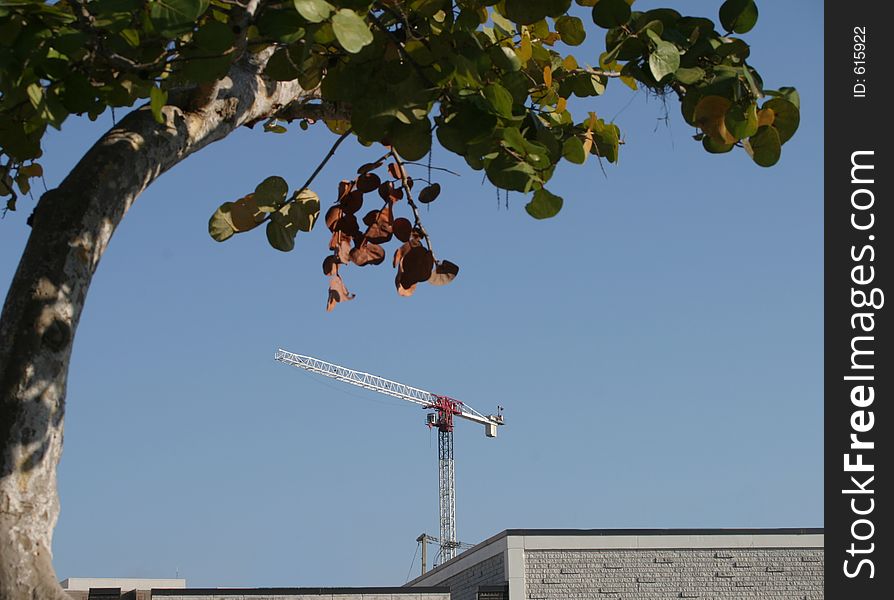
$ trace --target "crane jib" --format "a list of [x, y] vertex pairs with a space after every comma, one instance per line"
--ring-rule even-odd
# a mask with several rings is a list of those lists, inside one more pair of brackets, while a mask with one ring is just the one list
[[274, 357], [277, 361], [357, 386], [411, 402], [434, 412], [427, 416], [427, 426], [438, 429], [439, 449], [438, 453], [439, 487], [440, 558], [442, 563], [455, 557], [459, 543], [456, 536], [454, 459], [453, 454], [453, 435], [454, 417], [458, 417], [484, 425], [486, 437], [496, 437], [497, 427], [503, 424], [502, 407], [498, 406], [497, 415], [483, 415], [460, 401], [367, 373], [351, 369], [319, 359], [278, 349]]

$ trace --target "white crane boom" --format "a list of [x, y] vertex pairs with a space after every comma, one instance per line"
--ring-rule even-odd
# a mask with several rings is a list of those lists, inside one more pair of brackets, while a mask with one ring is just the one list
[[442, 562], [453, 558], [460, 544], [457, 540], [455, 519], [455, 477], [453, 453], [453, 416], [459, 417], [484, 425], [486, 437], [496, 437], [497, 427], [503, 424], [502, 408], [498, 407], [497, 415], [483, 415], [460, 401], [367, 373], [351, 369], [312, 357], [301, 355], [278, 349], [274, 357], [277, 361], [357, 386], [411, 402], [435, 413], [428, 414], [427, 425], [439, 429], [439, 499], [440, 533], [439, 540]]
[[[447, 397], [364, 372], [355, 370], [309, 356], [301, 355], [278, 349], [275, 355], [275, 360], [367, 389], [412, 402], [426, 409], [436, 409], [440, 399]], [[457, 404], [454, 415], [484, 425], [487, 437], [496, 437], [496, 426], [502, 424], [502, 417], [498, 415], [483, 415], [460, 401], [451, 399]]]

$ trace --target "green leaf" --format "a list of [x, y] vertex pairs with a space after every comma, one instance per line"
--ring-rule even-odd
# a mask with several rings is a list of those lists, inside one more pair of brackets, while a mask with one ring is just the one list
[[703, 146], [706, 151], [713, 154], [719, 154], [726, 153], [732, 150], [736, 143], [725, 143], [721, 141], [718, 141], [709, 136], [705, 135], [702, 139]]
[[193, 40], [197, 47], [214, 54], [219, 54], [224, 52], [232, 46], [235, 40], [235, 35], [231, 27], [226, 24], [215, 19], [210, 19], [198, 29], [194, 36]]
[[299, 14], [312, 23], [318, 23], [326, 19], [333, 11], [335, 7], [324, 0], [294, 0], [294, 5]]
[[705, 76], [705, 71], [699, 67], [692, 67], [690, 68], [679, 68], [674, 72], [674, 77], [680, 82], [687, 85], [696, 83], [702, 80]]
[[764, 93], [769, 96], [782, 98], [792, 103], [796, 108], [800, 109], [800, 99], [797, 90], [793, 87], [782, 87], [778, 90], [764, 90]]
[[595, 24], [606, 29], [610, 29], [624, 24], [630, 19], [631, 13], [630, 7], [626, 0], [599, 0], [592, 9], [592, 18]]
[[216, 241], [221, 242], [233, 236], [235, 232], [235, 228], [230, 217], [230, 211], [233, 205], [233, 202], [225, 202], [215, 211], [209, 221], [209, 235]]
[[523, 192], [529, 191], [536, 180], [536, 174], [533, 167], [526, 162], [520, 162], [503, 151], [486, 165], [485, 170], [488, 179], [498, 188]]
[[72, 113], [80, 114], [89, 111], [97, 106], [96, 97], [96, 91], [85, 76], [76, 72], [71, 72], [64, 80], [64, 89], [62, 95], [62, 101], [66, 108]]
[[291, 251], [294, 247], [296, 230], [291, 232], [282, 224], [275, 219], [273, 219], [268, 222], [266, 229], [266, 233], [268, 241], [273, 248], [285, 252]]
[[541, 20], [547, 16], [547, 2], [526, 0], [505, 0], [505, 16], [516, 23], [523, 25], [529, 25]]
[[279, 48], [268, 61], [264, 71], [265, 75], [276, 81], [291, 81], [297, 79], [300, 74], [298, 67], [290, 53], [290, 48]]
[[592, 130], [594, 143], [591, 152], [595, 153], [605, 158], [611, 163], [617, 162], [620, 142], [620, 131], [617, 125], [610, 123], [606, 124], [603, 119], [595, 119]]
[[149, 0], [149, 16], [156, 30], [164, 36], [171, 38], [193, 29], [196, 21], [208, 8], [209, 0]]
[[35, 109], [38, 108], [43, 100], [43, 90], [39, 83], [32, 83], [27, 86], [26, 91], [29, 98], [30, 102]]
[[749, 87], [752, 97], [756, 99], [757, 98], [761, 97], [761, 91], [755, 79], [751, 72], [751, 68], [745, 65], [742, 71], [745, 79]]
[[757, 132], [758, 127], [757, 106], [753, 103], [746, 107], [736, 104], [731, 105], [724, 116], [724, 120], [726, 128], [738, 141], [751, 136]]
[[258, 209], [265, 212], [272, 212], [279, 209], [285, 202], [285, 199], [288, 192], [288, 184], [282, 177], [276, 176], [270, 176], [261, 182], [255, 189], [253, 196], [254, 201]]
[[719, 16], [721, 24], [727, 31], [741, 34], [750, 31], [756, 23], [758, 18], [758, 10], [754, 0], [726, 0], [720, 8], [719, 12]]
[[168, 92], [157, 87], [152, 87], [150, 91], [150, 109], [155, 120], [160, 124], [165, 124], [165, 118], [162, 110], [166, 103], [168, 96]]
[[332, 17], [332, 26], [336, 37], [341, 46], [349, 53], [357, 53], [365, 46], [373, 41], [373, 36], [365, 20], [349, 9], [341, 9]]
[[561, 36], [563, 42], [571, 46], [576, 46], [584, 42], [586, 35], [583, 24], [580, 18], [572, 16], [562, 16], [556, 20], [555, 24], [556, 30]]
[[777, 97], [766, 102], [761, 108], [771, 108], [774, 113], [773, 127], [777, 130], [780, 139], [780, 143], [784, 144], [791, 138], [799, 127], [800, 119], [800, 114], [798, 108], [791, 102], [783, 98]]
[[290, 44], [299, 40], [305, 36], [306, 32], [304, 27], [306, 20], [290, 7], [287, 6], [278, 10], [267, 8], [262, 12], [256, 23], [258, 30], [262, 35], [283, 43]]
[[507, 147], [521, 154], [527, 153], [526, 152], [527, 141], [521, 133], [519, 129], [515, 127], [506, 127], [499, 132], [501, 138]]
[[41, 153], [40, 144], [40, 137], [41, 131], [31, 131], [26, 133], [22, 123], [5, 119], [0, 119], [0, 148], [10, 156], [20, 161], [38, 157]]
[[664, 77], [673, 73], [680, 67], [680, 54], [676, 47], [671, 43], [661, 40], [659, 40], [654, 51], [650, 53], [649, 60], [649, 64], [650, 70], [656, 81], [661, 82]]
[[391, 128], [390, 139], [396, 151], [405, 159], [411, 161], [421, 160], [430, 150], [432, 141], [431, 125], [427, 117], [408, 125], [397, 123]]
[[135, 29], [127, 28], [121, 31], [120, 34], [121, 36], [130, 46], [135, 48], [139, 46], [140, 40], [139, 31]]
[[779, 134], [774, 126], [762, 126], [755, 135], [748, 140], [754, 162], [763, 167], [769, 167], [775, 164], [779, 160], [781, 153], [781, 143]]
[[502, 70], [509, 72], [519, 71], [521, 68], [521, 62], [514, 50], [511, 48], [503, 46], [495, 46], [490, 49], [488, 55], [495, 65]]
[[586, 152], [584, 148], [583, 143], [578, 137], [572, 136], [565, 140], [563, 144], [562, 153], [565, 159], [576, 164], [583, 164], [586, 159]]
[[501, 116], [512, 117], [513, 97], [504, 87], [497, 83], [493, 83], [486, 86], [483, 90], [483, 94], [493, 108], [495, 113]]
[[527, 213], [536, 219], [544, 219], [554, 217], [561, 209], [563, 205], [563, 201], [562, 197], [552, 194], [543, 187], [535, 192], [532, 200], [524, 207]]
[[497, 126], [497, 117], [481, 110], [469, 103], [463, 103], [450, 119], [438, 119], [437, 138], [444, 147], [452, 152], [463, 155], [467, 152], [467, 145], [487, 139]]
[[234, 55], [213, 56], [209, 57], [204, 55], [208, 53], [200, 52], [200, 56], [192, 56], [185, 52], [183, 57], [184, 62], [179, 63], [174, 75], [177, 81], [188, 81], [197, 83], [214, 81], [224, 76], [229, 69], [232, 59]]
[[585, 97], [601, 95], [605, 90], [605, 82], [604, 77], [590, 73], [581, 73], [570, 78], [566, 77], [565, 80], [570, 79], [571, 92], [578, 97]]
[[294, 197], [293, 202], [289, 205], [288, 216], [289, 220], [299, 231], [310, 232], [315, 224], [318, 218], [320, 210], [320, 201], [318, 195], [314, 192], [308, 189], [304, 189]]

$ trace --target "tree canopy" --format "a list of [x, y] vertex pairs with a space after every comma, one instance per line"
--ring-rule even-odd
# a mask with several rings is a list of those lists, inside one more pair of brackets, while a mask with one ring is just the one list
[[[532, 194], [524, 209], [535, 219], [554, 217], [564, 201], [546, 187], [559, 161], [583, 164], [591, 155], [612, 164], [618, 160], [623, 135], [618, 126], [576, 99], [600, 96], [613, 79], [626, 87], [679, 96], [683, 119], [698, 130], [694, 138], [710, 153], [726, 153], [739, 146], [760, 166], [773, 166], [799, 124], [799, 97], [793, 88], [768, 89], [748, 61], [749, 46], [740, 36], [755, 27], [759, 12], [753, 0], [726, 0], [719, 8], [719, 29], [711, 19], [683, 15], [671, 8], [635, 11], [632, 0], [575, 0], [582, 9], [573, 9], [571, 0], [269, 0], [109, 0], [77, 1], [0, 0], [0, 191], [13, 211], [19, 194], [27, 194], [33, 178], [41, 176], [41, 139], [48, 127], [60, 128], [69, 114], [85, 114], [93, 120], [105, 111], [146, 100], [159, 125], [166, 124], [165, 105], [212, 90], [237, 60], [257, 57], [269, 82], [298, 82], [304, 90], [315, 90], [323, 108], [319, 119], [297, 118], [287, 105], [263, 120], [264, 131], [277, 134], [321, 120], [341, 140], [352, 135], [365, 145], [383, 144], [387, 150], [381, 159], [360, 167], [356, 178], [343, 182], [324, 221], [333, 233], [323, 271], [332, 277], [329, 307], [351, 297], [338, 276], [339, 265], [383, 263], [382, 244], [395, 236], [403, 245], [394, 253], [397, 292], [408, 296], [420, 282], [447, 283], [457, 274], [457, 265], [435, 259], [415, 204], [434, 201], [441, 188], [432, 181], [416, 193], [402, 163], [423, 160], [435, 141], [483, 173], [496, 188]], [[209, 232], [218, 242], [265, 223], [269, 243], [281, 252], [293, 249], [297, 233], [312, 229], [320, 211], [319, 197], [308, 188], [313, 178], [291, 192], [286, 180], [274, 175], [259, 184], [254, 192], [224, 204], [210, 217]], [[588, 12], [593, 25], [604, 30], [605, 51], [589, 63], [572, 53], [594, 28], [582, 18]], [[364, 205], [364, 194], [377, 190], [383, 202], [369, 202], [361, 225], [355, 215]], [[411, 214], [397, 218], [397, 202], [405, 196]], [[390, 159], [389, 171], [378, 170]]]
[[[115, 229], [138, 197], [162, 172], [245, 124], [275, 136], [314, 125], [332, 131], [332, 145], [302, 184], [273, 174], [223, 204], [209, 218], [209, 234], [218, 242], [262, 226], [272, 247], [286, 252], [321, 219], [331, 233], [322, 271], [329, 276], [328, 309], [351, 297], [340, 274], [344, 267], [383, 264], [386, 243], [396, 238], [399, 243], [392, 256], [397, 293], [410, 296], [419, 283], [445, 284], [457, 277], [458, 265], [436, 257], [418, 205], [437, 201], [441, 188], [431, 175], [412, 177], [435, 143], [461, 157], [498, 189], [527, 194], [526, 212], [537, 220], [556, 216], [565, 201], [548, 188], [559, 163], [618, 162], [624, 133], [594, 102], [612, 84], [679, 99], [683, 120], [693, 127], [694, 139], [710, 154], [743, 150], [743, 158], [764, 167], [774, 166], [799, 124], [799, 96], [792, 87], [769, 88], [748, 61], [750, 49], [743, 37], [759, 20], [755, 0], [719, 0], [718, 21], [665, 8], [639, 11], [627, 0], [545, 0], [0, 0], [0, 193], [6, 212], [15, 210], [41, 176], [44, 137], [49, 128], [60, 129], [71, 114], [96, 118], [110, 111], [115, 122], [57, 187], [42, 194], [28, 219], [32, 229], [0, 317], [0, 506], [0, 597], [63, 597], [50, 562], [51, 535], [58, 511], [55, 470], [61, 452], [67, 376], [73, 340], [92, 278]], [[320, 196], [311, 189], [315, 177], [348, 137], [370, 148], [370, 157], [333, 190], [322, 218]], [[604, 37], [603, 52], [579, 51], [589, 34]]]

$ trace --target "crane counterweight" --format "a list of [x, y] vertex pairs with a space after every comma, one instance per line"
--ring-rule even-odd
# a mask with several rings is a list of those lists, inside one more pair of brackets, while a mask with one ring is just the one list
[[496, 437], [497, 427], [503, 424], [502, 407], [498, 406], [497, 415], [484, 415], [458, 400], [393, 381], [315, 358], [278, 349], [274, 357], [277, 361], [354, 385], [414, 403], [431, 412], [426, 416], [426, 425], [438, 429], [439, 517], [440, 535], [438, 540], [442, 562], [453, 558], [459, 545], [456, 534], [455, 479], [453, 444], [454, 416], [484, 425], [486, 437]]

